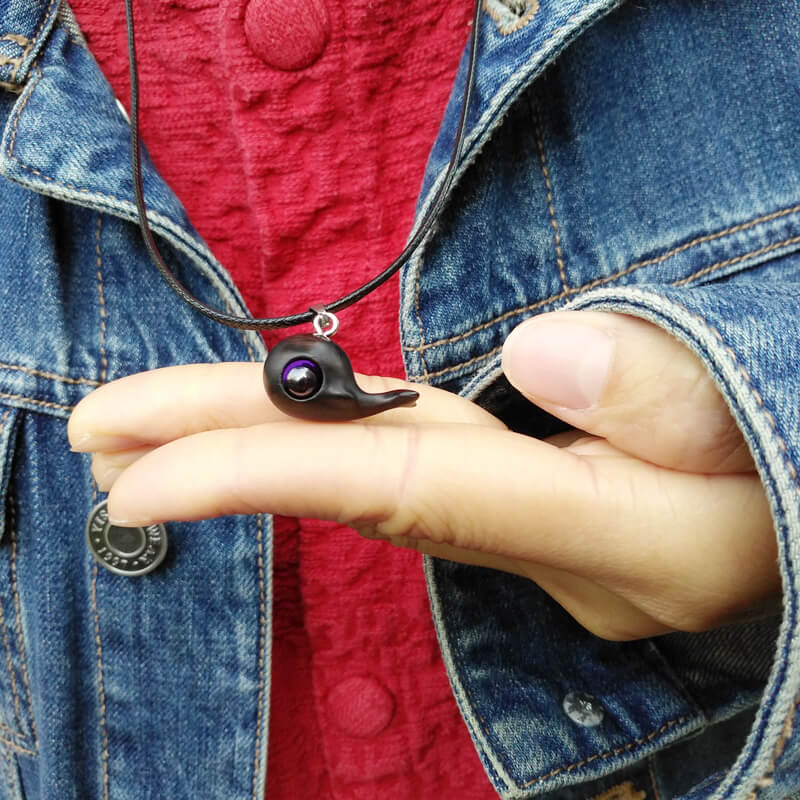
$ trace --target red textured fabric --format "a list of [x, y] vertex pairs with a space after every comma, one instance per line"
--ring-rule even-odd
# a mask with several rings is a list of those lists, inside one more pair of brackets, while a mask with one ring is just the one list
[[245, 13], [245, 35], [250, 49], [268, 65], [279, 69], [290, 70], [304, 69], [316, 61], [322, 54], [330, 36], [330, 21], [325, 0], [250, 0]]
[[[259, 316], [291, 313], [347, 293], [386, 266], [401, 250], [410, 227], [418, 187], [468, 31], [470, 0], [249, 0], [137, 0], [137, 34], [142, 90], [142, 134], [159, 170], [180, 197], [199, 231], [238, 284], [252, 312]], [[430, 798], [486, 800], [494, 797], [453, 701], [435, 639], [418, 555], [360, 539], [354, 532], [317, 521], [276, 519], [272, 696], [267, 794], [270, 800], [295, 800], [300, 797], [343, 800]], [[342, 328], [336, 339], [349, 351], [357, 370], [390, 375], [402, 375], [397, 323], [397, 279], [341, 314]], [[127, 107], [128, 89], [123, 8], [117, 0], [72, 0], [73, 7], [100, 66]]]

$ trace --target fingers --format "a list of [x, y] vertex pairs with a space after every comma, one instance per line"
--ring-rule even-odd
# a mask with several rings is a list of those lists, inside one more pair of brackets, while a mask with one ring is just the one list
[[118, 524], [139, 525], [156, 521], [198, 519], [227, 514], [263, 511], [283, 515], [329, 519], [357, 528], [371, 527], [384, 536], [406, 536], [482, 553], [542, 562], [560, 568], [582, 565], [587, 569], [614, 560], [613, 540], [619, 539], [615, 494], [577, 455], [524, 436], [473, 425], [436, 425], [416, 426], [310, 425], [294, 422], [206, 432], [178, 439], [144, 456], [119, 476], [109, 495], [109, 512]]
[[[220, 363], [170, 367], [125, 377], [99, 388], [81, 401], [73, 412], [67, 429], [73, 450], [88, 452], [129, 450], [147, 445], [159, 445], [190, 434], [213, 429], [244, 427], [288, 419], [270, 404], [263, 387], [261, 365], [250, 363]], [[412, 387], [421, 394], [416, 406], [385, 412], [380, 415], [380, 424], [400, 424], [407, 422], [445, 421], [503, 427], [500, 422], [477, 406], [442, 390], [416, 384]], [[358, 383], [369, 393], [412, 386], [397, 379], [357, 375]], [[369, 418], [363, 422], [371, 425], [376, 418]]]
[[[521, 435], [471, 425], [381, 426], [275, 423], [246, 429], [218, 430], [184, 437], [146, 454], [119, 476], [109, 496], [109, 512], [119, 524], [143, 524], [172, 519], [192, 519], [257, 511], [334, 520], [357, 528], [371, 527], [384, 537], [405, 536], [482, 553], [530, 561], [603, 580], [618, 580], [620, 576], [665, 573], [665, 566], [689, 553], [705, 570], [712, 561], [734, 574], [744, 560], [764, 562], [751, 545], [765, 526], [772, 542], [770, 518], [757, 478], [750, 476], [695, 476], [659, 468], [631, 458], [579, 455]], [[774, 555], [768, 553], [768, 568], [774, 569]], [[712, 575], [705, 575], [701, 583], [713, 585]]]
[[576, 469], [576, 458], [565, 451], [522, 436], [479, 426], [459, 425], [395, 426], [386, 425], [312, 425], [280, 422], [243, 429], [216, 430], [178, 439], [148, 454], [121, 473], [109, 496], [109, 512], [121, 524], [146, 524], [155, 520], [204, 518], [223, 514], [262, 511], [286, 515], [331, 519], [359, 528], [377, 524], [382, 535], [406, 535], [450, 543], [470, 549], [518, 556], [515, 531], [505, 529], [522, 524], [530, 515], [532, 498], [541, 492], [550, 498], [546, 508], [536, 511], [537, 526], [552, 528], [564, 505], [574, 505], [576, 484], [590, 484], [588, 476], [568, 478]]
[[203, 432], [175, 440], [144, 455], [119, 476], [109, 495], [109, 511], [115, 523], [142, 525], [172, 519], [196, 519], [225, 514], [262, 511], [285, 515], [330, 519], [427, 553], [519, 573], [538, 581], [581, 622], [611, 639], [652, 634], [668, 629], [701, 630], [726, 621], [779, 592], [776, 546], [767, 501], [756, 474], [694, 475], [661, 468], [615, 451], [610, 444], [583, 439], [561, 448], [513, 433], [474, 425], [313, 425], [297, 422], [275, 422], [252, 427]]
[[564, 570], [549, 568], [537, 563], [472, 551], [446, 544], [437, 544], [427, 540], [408, 537], [387, 537], [361, 530], [360, 534], [366, 538], [388, 541], [394, 546], [411, 549], [421, 553], [452, 561], [518, 574], [533, 581], [546, 592], [582, 625], [596, 635], [608, 640], [622, 641], [674, 632], [675, 628], [670, 628], [615, 592], [602, 587], [593, 581]]
[[267, 402], [261, 379], [261, 365], [249, 363], [223, 363], [219, 364], [197, 364], [159, 369], [128, 376], [103, 386], [88, 395], [74, 409], [68, 424], [68, 436], [73, 450], [84, 452], [126, 450], [148, 444], [159, 444], [199, 430], [257, 424], [284, 417]]
[[580, 311], [548, 313], [524, 322], [509, 335], [503, 350], [503, 368], [508, 378], [528, 399], [579, 429], [604, 438], [623, 451], [666, 467], [697, 472], [732, 472], [753, 470], [752, 459], [727, 407], [698, 357], [671, 335], [649, 322], [624, 315], [600, 312]]
[[155, 449], [152, 445], [128, 449], [101, 453], [93, 456], [91, 469], [92, 475], [100, 491], [108, 491], [121, 473], [137, 460]]

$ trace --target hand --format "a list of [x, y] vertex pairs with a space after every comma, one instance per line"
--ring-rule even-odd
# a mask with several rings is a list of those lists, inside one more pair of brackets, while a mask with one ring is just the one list
[[[435, 388], [413, 385], [422, 393], [415, 409], [398, 409], [357, 423], [327, 424], [292, 421], [270, 406], [264, 394], [259, 364], [189, 365], [133, 375], [98, 389], [77, 405], [68, 428], [73, 449], [94, 452], [93, 471], [101, 489], [110, 490], [109, 512], [118, 524], [136, 525], [258, 511], [335, 520], [366, 535], [437, 556], [512, 572], [533, 579], [584, 626], [604, 638], [623, 640], [678, 630], [701, 630], [774, 609], [780, 590], [775, 540], [768, 505], [748, 451], [722, 399], [697, 358], [668, 334], [644, 321], [620, 315], [584, 311], [550, 313], [525, 322], [509, 335], [502, 364], [510, 381], [531, 400], [581, 431], [541, 441], [508, 431], [501, 422], [472, 403]], [[402, 381], [358, 376], [368, 392], [402, 387]]]

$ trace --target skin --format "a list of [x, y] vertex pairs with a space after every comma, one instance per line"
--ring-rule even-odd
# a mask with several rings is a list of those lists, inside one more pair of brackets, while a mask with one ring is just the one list
[[[503, 369], [528, 399], [571, 424], [577, 430], [544, 442], [511, 432], [497, 419], [465, 399], [416, 383], [421, 396], [415, 408], [398, 409], [358, 422], [327, 424], [292, 420], [270, 406], [261, 387], [261, 364], [237, 363], [172, 367], [122, 378], [91, 393], [76, 408], [68, 425], [72, 449], [93, 454], [92, 470], [100, 488], [108, 492], [111, 520], [130, 525], [258, 512], [336, 520], [365, 536], [441, 557], [516, 573], [534, 580], [585, 627], [605, 639], [626, 640], [674, 631], [698, 631], [779, 610], [780, 585], [775, 538], [767, 501], [748, 450], [724, 402], [697, 357], [664, 331], [646, 322], [621, 315], [582, 311], [547, 314], [523, 325], [581, 324], [610, 344], [611, 366], [595, 401], [572, 409], [554, 403], [545, 381], [534, 389], [509, 366], [513, 332], [506, 344]], [[392, 378], [357, 376], [367, 392], [408, 386]], [[335, 454], [332, 463], [314, 453]]]

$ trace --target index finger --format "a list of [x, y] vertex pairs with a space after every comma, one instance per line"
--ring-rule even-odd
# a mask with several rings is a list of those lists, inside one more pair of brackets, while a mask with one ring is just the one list
[[[235, 363], [199, 364], [168, 367], [124, 377], [94, 391], [77, 405], [69, 421], [68, 432], [72, 449], [82, 452], [116, 451], [158, 445], [195, 433], [222, 428], [240, 428], [290, 419], [269, 402], [263, 387], [261, 363]], [[421, 394], [415, 407], [394, 409], [363, 421], [366, 425], [378, 421], [382, 424], [441, 421], [504, 427], [497, 419], [471, 402], [440, 389], [387, 377], [356, 375], [359, 385], [367, 392], [381, 392], [393, 389], [412, 388]]]

